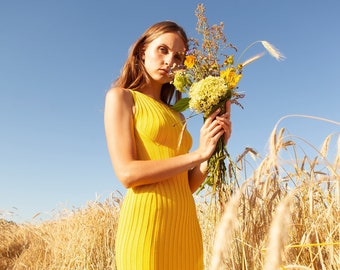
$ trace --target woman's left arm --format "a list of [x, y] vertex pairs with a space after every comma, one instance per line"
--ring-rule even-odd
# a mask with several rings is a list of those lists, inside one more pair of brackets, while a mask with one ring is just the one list
[[[203, 182], [207, 176], [208, 167], [207, 165], [207, 161], [205, 161], [188, 172], [188, 175], [190, 188], [193, 194], [197, 189], [198, 189]], [[232, 127], [230, 119], [231, 106], [231, 102], [227, 100], [226, 105], [226, 113], [220, 116], [217, 116], [216, 119], [223, 129], [224, 131], [224, 142], [226, 146], [231, 135]]]

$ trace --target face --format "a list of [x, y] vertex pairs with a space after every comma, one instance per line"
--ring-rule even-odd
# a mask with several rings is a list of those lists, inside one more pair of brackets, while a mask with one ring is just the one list
[[175, 64], [178, 65], [182, 64], [184, 60], [185, 44], [180, 36], [176, 33], [166, 33], [161, 35], [150, 43], [149, 43], [144, 52], [143, 57], [144, 63], [146, 70], [153, 81], [162, 84], [170, 82], [173, 79], [168, 75], [171, 67]]

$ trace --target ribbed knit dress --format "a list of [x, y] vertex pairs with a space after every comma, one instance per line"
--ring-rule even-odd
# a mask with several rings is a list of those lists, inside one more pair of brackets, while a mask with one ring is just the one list
[[[195, 203], [189, 187], [187, 171], [157, 183], [128, 189], [121, 209], [116, 239], [116, 262], [118, 270], [203, 270], [203, 249], [201, 232], [196, 213]], [[187, 130], [182, 133], [183, 125], [180, 115], [165, 105], [148, 96], [136, 91], [131, 91], [135, 102], [134, 131], [138, 156], [138, 160], [160, 160], [187, 153], [191, 147], [192, 141], [191, 137]]]

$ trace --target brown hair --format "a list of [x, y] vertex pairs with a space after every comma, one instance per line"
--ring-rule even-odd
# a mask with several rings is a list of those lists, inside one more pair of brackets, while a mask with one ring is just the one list
[[[149, 77], [145, 69], [144, 64], [142, 60], [142, 53], [144, 48], [155, 39], [161, 35], [168, 32], [177, 33], [182, 38], [187, 48], [188, 39], [186, 34], [182, 27], [174, 22], [170, 21], [163, 21], [155, 24], [148, 28], [144, 33], [130, 48], [128, 57], [124, 65], [120, 75], [113, 85], [116, 87], [120, 87], [135, 90], [146, 85], [149, 81]], [[162, 86], [161, 93], [161, 100], [167, 104], [170, 104], [175, 94], [175, 102], [181, 98], [181, 93], [175, 89], [174, 84], [167, 83]]]

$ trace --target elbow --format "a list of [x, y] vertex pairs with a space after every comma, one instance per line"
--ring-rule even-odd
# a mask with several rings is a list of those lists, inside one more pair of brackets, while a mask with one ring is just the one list
[[148, 183], [148, 175], [142, 171], [140, 167], [135, 165], [131, 162], [126, 161], [128, 162], [123, 162], [126, 164], [116, 164], [116, 166], [114, 166], [114, 170], [118, 179], [123, 186], [128, 189], [128, 188], [132, 188], [137, 186], [144, 185]]
[[139, 184], [141, 176], [138, 172], [138, 169], [134, 168], [133, 164], [131, 164], [131, 162], [126, 161], [122, 163], [120, 162], [112, 163], [116, 176], [121, 184], [126, 188], [131, 188], [136, 186]]
[[133, 174], [129, 172], [120, 172], [117, 176], [122, 185], [126, 188], [131, 188], [135, 186], [136, 184], [136, 180]]

